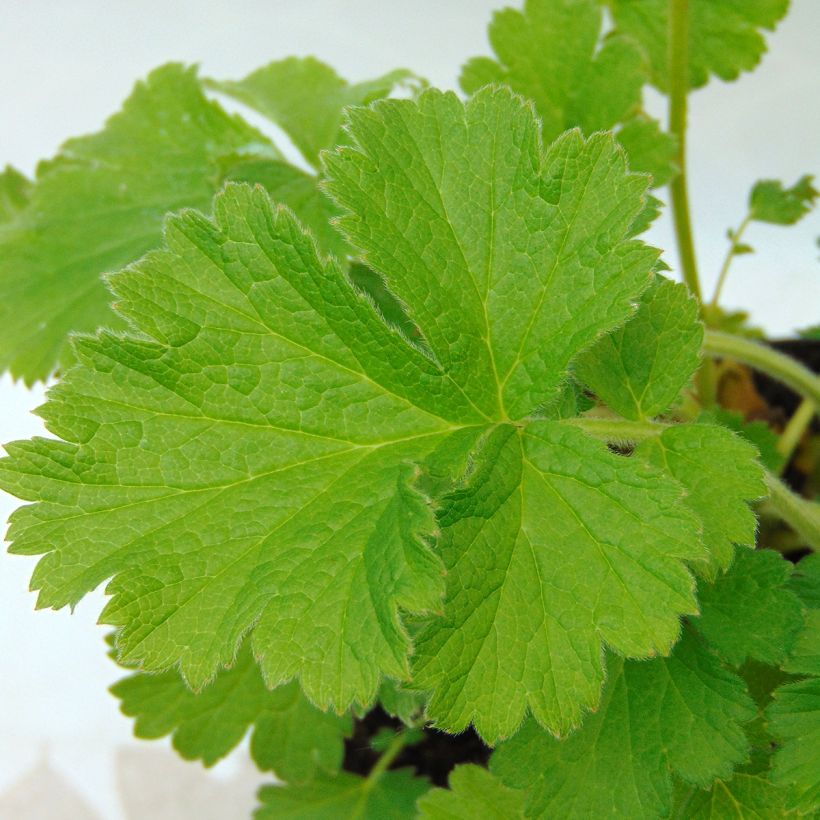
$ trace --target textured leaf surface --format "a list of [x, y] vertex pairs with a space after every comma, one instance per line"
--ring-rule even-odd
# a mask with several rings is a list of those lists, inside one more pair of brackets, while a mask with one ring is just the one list
[[698, 307], [685, 286], [659, 277], [643, 295], [637, 313], [622, 327], [605, 336], [580, 356], [575, 365], [576, 376], [595, 392], [611, 409], [630, 419], [646, 419], [661, 414], [671, 406], [698, 366], [704, 329], [698, 320]]
[[108, 308], [112, 297], [101, 280], [101, 274], [124, 266], [160, 244], [165, 213], [186, 206], [207, 210], [221, 180], [218, 172], [221, 155], [246, 149], [274, 151], [261, 134], [204, 98], [194, 70], [167, 64], [138, 84], [120, 112], [111, 118], [100, 133], [67, 141], [56, 159], [40, 165], [29, 204], [0, 232], [0, 370], [6, 369], [30, 382], [47, 377], [66, 356], [68, 331], [94, 331], [98, 326], [121, 327], [122, 321]]
[[617, 456], [583, 434], [553, 422], [532, 423], [522, 437], [510, 426], [498, 427], [470, 458], [470, 471], [442, 503], [440, 552], [448, 571], [444, 618], [434, 621], [419, 635], [414, 666], [414, 686], [433, 690], [427, 713], [441, 728], [458, 732], [471, 721], [488, 743], [513, 734], [529, 709], [539, 722], [555, 733], [565, 733], [579, 724], [584, 708], [595, 707], [603, 679], [602, 642], [627, 655], [642, 657], [670, 651], [680, 629], [675, 613], [695, 611], [691, 577], [679, 560], [703, 558], [693, 517], [682, 508], [680, 487], [637, 460]]
[[813, 184], [813, 176], [805, 175], [789, 188], [784, 188], [782, 182], [774, 180], [766, 180], [756, 183], [751, 193], [749, 205], [751, 219], [781, 225], [793, 225], [812, 209], [818, 193]]
[[433, 789], [418, 800], [419, 820], [472, 820], [479, 817], [489, 820], [513, 820], [524, 817], [525, 794], [521, 791], [508, 788], [486, 769], [475, 765], [462, 765], [455, 768], [449, 776], [449, 789]]
[[653, 187], [663, 186], [678, 173], [677, 158], [677, 141], [674, 136], [662, 130], [658, 122], [644, 114], [638, 114], [628, 120], [618, 129], [617, 138], [628, 154], [631, 169], [652, 174]]
[[343, 773], [333, 778], [321, 777], [308, 784], [296, 786], [269, 786], [261, 788], [259, 796], [262, 805], [254, 814], [255, 820], [339, 820], [378, 820], [411, 818], [415, 816], [415, 806], [417, 799], [429, 789], [429, 783], [414, 776], [406, 770], [385, 772], [375, 784], [366, 786], [367, 781], [363, 778]]
[[[152, 672], [176, 666], [196, 690], [232, 661], [245, 634], [269, 687], [298, 677], [309, 699], [325, 707], [372, 702], [383, 676], [407, 680], [411, 645], [401, 614], [440, 614], [445, 583], [441, 559], [429, 548], [439, 529], [418, 468], [432, 452], [455, 469], [439, 483], [448, 491], [475, 443], [490, 431], [522, 482], [496, 472], [487, 487], [488, 522], [479, 554], [471, 544], [450, 542], [448, 560], [465, 550], [464, 572], [487, 564], [501, 587], [488, 589], [510, 642], [494, 654], [486, 635], [496, 628], [486, 604], [465, 586], [463, 571], [451, 572], [450, 603], [426, 643], [444, 640], [459, 662], [424, 673], [440, 687], [437, 718], [463, 727], [474, 713], [488, 737], [515, 730], [529, 701], [545, 724], [569, 729], [600, 696], [602, 641], [635, 657], [668, 650], [678, 635], [680, 615], [696, 611], [688, 561], [705, 559], [694, 518], [680, 505], [681, 486], [639, 461], [616, 456], [580, 432], [526, 415], [563, 395], [570, 358], [599, 334], [621, 323], [650, 278], [656, 252], [624, 237], [643, 200], [647, 180], [627, 174], [623, 157], [609, 136], [571, 133], [543, 153], [533, 112], [506, 89], [479, 93], [466, 106], [452, 94], [427, 93], [417, 101], [384, 101], [352, 114], [352, 146], [329, 157], [333, 192], [348, 210], [342, 224], [419, 329], [413, 340], [387, 323], [332, 259], [324, 259], [288, 209], [273, 208], [263, 188], [231, 185], [213, 203], [213, 221], [190, 211], [168, 221], [166, 247], [111, 278], [120, 314], [134, 326], [130, 336], [105, 332], [77, 341], [79, 362], [52, 391], [42, 414], [55, 439], [12, 444], [0, 466], [0, 484], [33, 504], [16, 512], [9, 533], [17, 554], [45, 554], [33, 575], [41, 606], [69, 606], [104, 581], [111, 598], [100, 619], [117, 627], [119, 660]], [[508, 682], [496, 695], [468, 702], [484, 671]], [[449, 524], [466, 533], [474, 524], [453, 517]], [[473, 491], [471, 478], [464, 484], [462, 511]], [[508, 574], [496, 556], [516, 556]], [[537, 594], [521, 597], [518, 576]], [[445, 637], [463, 622], [464, 636]]]
[[641, 90], [646, 78], [643, 58], [639, 49], [629, 39], [610, 36], [599, 42], [603, 22], [601, 5], [593, 0], [526, 0], [523, 10], [507, 8], [495, 13], [489, 27], [489, 39], [497, 60], [485, 57], [473, 58], [463, 66], [460, 81], [463, 90], [470, 95], [488, 83], [506, 83], [516, 92], [533, 101], [542, 120], [544, 140], [548, 143], [569, 128], [580, 127], [585, 134], [613, 129], [620, 123], [631, 122], [627, 140], [634, 153], [630, 152], [630, 165], [634, 170], [658, 173], [655, 184], [660, 184], [674, 172], [671, 163], [675, 150], [674, 140], [661, 132], [656, 122], [643, 115], [633, 120], [641, 105]]
[[681, 820], [772, 820], [776, 818], [790, 816], [786, 806], [787, 791], [772, 784], [766, 777], [744, 774], [738, 774], [728, 781], [719, 780], [708, 790], [685, 787], [680, 789], [672, 817]]
[[754, 547], [757, 521], [748, 503], [766, 494], [762, 471], [757, 461], [755, 448], [723, 427], [700, 424], [690, 424], [668, 428], [660, 437], [641, 443], [635, 454], [673, 475], [687, 490], [686, 504], [698, 515], [703, 527], [703, 540], [710, 553], [710, 562], [699, 568], [710, 578], [731, 564], [735, 545]]
[[582, 727], [565, 740], [556, 740], [530, 719], [516, 736], [499, 747], [491, 760], [491, 768], [507, 785], [528, 790], [526, 814], [531, 817], [601, 817], [653, 818], [667, 815], [672, 801], [672, 773], [697, 786], [707, 787], [715, 777], [729, 777], [734, 766], [746, 760], [749, 747], [741, 725], [755, 717], [756, 710], [741, 679], [724, 668], [695, 635], [688, 633], [676, 646], [671, 657], [642, 662], [610, 658], [610, 673], [599, 710], [586, 718]]
[[137, 673], [118, 682], [110, 691], [120, 699], [122, 712], [135, 718], [134, 732], [138, 738], [153, 739], [173, 734], [173, 746], [185, 759], [199, 759], [208, 767], [228, 754], [243, 738], [252, 726], [251, 754], [261, 769], [274, 771], [283, 781], [300, 783], [309, 780], [318, 772], [335, 772], [340, 768], [343, 752], [343, 738], [351, 729], [350, 718], [322, 712], [308, 702], [295, 681], [271, 690], [266, 687], [251, 653], [244, 648], [232, 667], [219, 673], [214, 681], [198, 694], [192, 693], [175, 670], [153, 675]]
[[[712, 74], [726, 81], [736, 79], [742, 71], [750, 71], [756, 67], [767, 48], [761, 30], [773, 30], [788, 8], [787, 0], [689, 0], [689, 86], [696, 89], [706, 84]], [[645, 50], [649, 60], [652, 82], [664, 92], [668, 87], [668, 0], [610, 0], [617, 31], [635, 38]]]
[[452, 94], [426, 93], [418, 103], [388, 101], [373, 109], [351, 109], [350, 116], [356, 146], [327, 156], [328, 190], [349, 213], [338, 223], [370, 267], [383, 274], [418, 326], [434, 358], [459, 383], [475, 406], [489, 418], [521, 418], [556, 394], [569, 360], [600, 333], [622, 322], [630, 313], [630, 299], [648, 285], [656, 253], [635, 241], [623, 241], [631, 222], [642, 209], [647, 179], [626, 175], [625, 158], [608, 135], [598, 134], [585, 141], [572, 131], [543, 152], [531, 110], [505, 90], [485, 89], [464, 105]]
[[[26, 177], [11, 166], [7, 166], [0, 175], [0, 225], [9, 221], [24, 208], [30, 198], [32, 184]], [[0, 234], [0, 241], [2, 241], [2, 234]]]
[[738, 551], [731, 568], [711, 584], [700, 584], [698, 594], [702, 615], [693, 623], [709, 643], [726, 661], [737, 667], [748, 658], [775, 665], [783, 661], [788, 650], [801, 628], [803, 619], [800, 601], [788, 587], [791, 565], [778, 553], [770, 550], [754, 551]]
[[233, 97], [260, 112], [281, 127], [311, 164], [318, 167], [318, 156], [320, 151], [346, 141], [340, 131], [343, 121], [343, 110], [346, 106], [363, 105], [388, 96], [397, 85], [417, 82], [412, 74], [404, 70], [397, 70], [375, 79], [351, 85], [339, 76], [331, 67], [312, 57], [291, 57], [280, 61], [273, 62], [238, 81], [208, 82], [211, 87]]

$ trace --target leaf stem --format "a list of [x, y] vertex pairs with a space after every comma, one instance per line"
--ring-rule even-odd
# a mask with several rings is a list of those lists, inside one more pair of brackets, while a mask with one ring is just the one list
[[820, 405], [820, 378], [794, 359], [755, 341], [719, 331], [707, 330], [704, 335], [703, 350], [706, 354], [728, 358], [745, 364], [780, 381], [802, 396], [808, 398], [817, 405]]
[[811, 399], [805, 397], [787, 424], [777, 443], [777, 449], [784, 459], [781, 471], [785, 469], [805, 432], [817, 411], [817, 407]]
[[710, 308], [716, 308], [718, 304], [730, 267], [741, 239], [746, 229], [752, 220], [751, 213], [744, 218], [737, 230], [732, 233], [730, 246], [724, 259], [710, 304]]
[[679, 173], [670, 183], [672, 213], [683, 279], [693, 294], [701, 301], [701, 292], [695, 256], [687, 188], [686, 156], [687, 101], [689, 74], [688, 68], [689, 22], [689, 0], [670, 0], [669, 11], [669, 131], [677, 137], [678, 145], [677, 161]]
[[816, 551], [820, 551], [820, 504], [814, 503], [801, 497], [792, 491], [778, 478], [768, 471], [764, 471], [766, 484], [769, 491], [769, 502], [773, 513], [787, 523], [804, 540], [805, 544]]
[[407, 741], [408, 733], [405, 729], [397, 733], [385, 751], [380, 757], [368, 775], [363, 789], [366, 793], [373, 789], [380, 779], [403, 749]]

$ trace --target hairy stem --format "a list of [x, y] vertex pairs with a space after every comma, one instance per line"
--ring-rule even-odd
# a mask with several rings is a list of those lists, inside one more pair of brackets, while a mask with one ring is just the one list
[[658, 436], [671, 425], [654, 422], [648, 422], [633, 421], [617, 418], [607, 419], [588, 417], [578, 417], [565, 420], [565, 423], [578, 427], [593, 437], [618, 444], [634, 443]]
[[811, 399], [805, 397], [787, 424], [777, 443], [777, 450], [785, 458], [781, 469], [785, 469], [799, 443], [817, 411], [817, 407]]
[[751, 215], [747, 215], [736, 230], [732, 233], [730, 246], [722, 265], [711, 301], [710, 302], [710, 307], [715, 308], [718, 304], [730, 267], [741, 239], [746, 229], [751, 221]]
[[788, 524], [804, 540], [807, 545], [816, 551], [820, 551], [820, 504], [814, 503], [797, 495], [793, 492], [779, 479], [768, 471], [765, 471], [765, 478], [769, 494], [769, 504], [773, 513]]
[[678, 145], [677, 161], [679, 172], [670, 184], [671, 205], [682, 275], [691, 292], [701, 301], [701, 294], [693, 241], [687, 187], [686, 150], [688, 75], [689, 0], [670, 0], [669, 17], [669, 73], [670, 77], [669, 100], [669, 131], [677, 137]]
[[706, 354], [728, 358], [747, 365], [780, 381], [802, 396], [808, 398], [816, 404], [820, 406], [820, 379], [807, 368], [795, 360], [755, 341], [723, 332], [707, 330], [704, 336], [703, 350]]

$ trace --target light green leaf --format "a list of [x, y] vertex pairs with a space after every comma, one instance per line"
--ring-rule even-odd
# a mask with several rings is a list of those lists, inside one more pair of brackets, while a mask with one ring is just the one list
[[306, 700], [297, 684], [292, 682], [272, 690], [266, 687], [250, 651], [243, 647], [235, 663], [229, 669], [221, 671], [210, 685], [196, 695], [189, 689], [175, 670], [153, 675], [137, 673], [120, 681], [110, 689], [120, 700], [123, 713], [135, 718], [134, 732], [138, 738], [153, 739], [173, 734], [173, 747], [187, 760], [199, 759], [208, 767], [226, 756], [244, 737], [252, 726], [251, 754], [261, 769], [275, 771], [277, 776], [289, 782], [305, 782], [320, 772], [338, 772], [343, 756], [343, 738], [351, 729], [351, 719], [321, 712]]
[[410, 71], [397, 70], [375, 79], [351, 85], [339, 76], [331, 67], [312, 57], [290, 57], [283, 60], [273, 62], [238, 81], [206, 81], [209, 87], [233, 97], [269, 118], [283, 129], [303, 155], [312, 165], [317, 166], [319, 151], [347, 141], [340, 131], [343, 121], [343, 108], [353, 105], [365, 105], [388, 96], [397, 87], [415, 87], [420, 82]]
[[[766, 43], [759, 29], [773, 30], [788, 8], [788, 0], [691, 0], [688, 4], [690, 17], [689, 28], [689, 83], [691, 88], [699, 88], [707, 83], [711, 74], [728, 81], [736, 79], [742, 71], [749, 71], [755, 68], [766, 50]], [[649, 61], [651, 82], [664, 92], [668, 89], [668, 0], [609, 0], [616, 24], [616, 31], [634, 38], [644, 49]]]
[[771, 820], [775, 818], [791, 816], [786, 807], [787, 791], [772, 784], [766, 777], [746, 774], [738, 774], [728, 781], [718, 780], [708, 791], [684, 786], [677, 789], [676, 802], [671, 816], [677, 820]]
[[669, 651], [679, 635], [678, 614], [696, 612], [691, 577], [679, 561], [704, 558], [693, 517], [683, 509], [680, 486], [638, 460], [616, 455], [578, 431], [556, 422], [535, 422], [522, 435], [511, 426], [498, 426], [470, 456], [467, 474], [442, 501], [439, 550], [448, 571], [444, 618], [433, 621], [419, 634], [414, 662], [414, 686], [433, 691], [427, 712], [437, 726], [456, 733], [471, 722], [488, 743], [513, 734], [529, 710], [539, 723], [558, 735], [579, 726], [584, 710], [596, 707], [604, 677], [602, 662], [603, 643], [624, 654], [641, 658]]
[[778, 435], [766, 422], [758, 420], [752, 421], [746, 421], [741, 413], [720, 408], [706, 412], [699, 417], [699, 421], [706, 423], [719, 424], [728, 428], [750, 442], [757, 448], [761, 463], [771, 472], [778, 473], [784, 461], [783, 456], [777, 451]]
[[668, 428], [660, 437], [641, 443], [636, 450], [636, 455], [667, 471], [687, 489], [686, 503], [700, 518], [703, 528], [703, 540], [710, 553], [710, 563], [698, 567], [711, 580], [731, 564], [735, 545], [754, 547], [757, 521], [748, 503], [766, 494], [762, 471], [757, 461], [755, 448], [723, 427], [701, 424], [688, 424]]
[[449, 775], [449, 789], [432, 789], [418, 800], [419, 820], [474, 820], [479, 817], [483, 820], [513, 820], [524, 817], [525, 794], [521, 791], [508, 788], [486, 769], [475, 765], [462, 765], [456, 767]]
[[569, 132], [543, 153], [532, 111], [504, 89], [484, 89], [464, 105], [453, 94], [425, 93], [417, 104], [394, 100], [370, 109], [350, 109], [355, 146], [327, 156], [328, 190], [349, 213], [338, 223], [371, 268], [383, 274], [423, 336], [432, 356], [462, 387], [475, 406], [489, 418], [521, 418], [556, 395], [571, 357], [601, 333], [622, 322], [631, 312], [630, 300], [649, 283], [656, 253], [637, 242], [624, 240], [630, 225], [642, 208], [647, 179], [627, 175], [624, 158], [609, 135], [597, 134], [585, 142], [577, 132]]
[[738, 667], [748, 658], [775, 665], [782, 662], [802, 625], [803, 619], [800, 601], [788, 587], [791, 565], [778, 553], [770, 550], [750, 551], [742, 550], [737, 553], [731, 568], [711, 584], [702, 583], [699, 587], [700, 617], [692, 622], [713, 648], [730, 664]]
[[748, 759], [748, 744], [741, 725], [753, 719], [757, 711], [741, 679], [724, 668], [695, 635], [687, 632], [669, 657], [643, 662], [609, 659], [610, 672], [599, 710], [586, 718], [582, 727], [564, 741], [552, 737], [530, 719], [519, 733], [496, 749], [490, 766], [506, 785], [527, 790], [527, 817], [626, 817], [634, 819], [667, 816], [672, 800], [672, 773], [697, 786], [708, 787], [715, 777], [729, 777], [734, 767]]
[[638, 114], [625, 122], [617, 134], [618, 141], [625, 149], [629, 157], [630, 167], [635, 170], [652, 174], [652, 187], [663, 186], [678, 174], [677, 157], [677, 139], [672, 135], [662, 130], [657, 121], [643, 114]]
[[813, 175], [804, 175], [791, 188], [784, 188], [783, 183], [775, 180], [764, 180], [756, 183], [750, 195], [749, 205], [750, 215], [753, 220], [781, 225], [793, 225], [813, 208], [818, 192], [813, 185]]
[[[32, 184], [26, 177], [11, 166], [6, 166], [0, 176], [0, 225], [8, 222], [24, 208], [30, 199]], [[2, 234], [0, 234], [0, 241], [2, 241]]]
[[699, 365], [703, 328], [698, 319], [698, 305], [684, 285], [674, 283], [662, 277], [658, 277], [643, 295], [636, 314], [623, 327], [604, 336], [575, 361], [576, 376], [589, 387], [612, 409], [629, 419], [642, 420], [661, 414], [673, 404]]
[[423, 716], [426, 702], [426, 698], [420, 693], [406, 690], [398, 682], [387, 679], [382, 682], [378, 695], [378, 701], [382, 708], [390, 715], [397, 718], [407, 725], [413, 725]]
[[629, 154], [632, 170], [654, 173], [654, 184], [661, 184], [672, 176], [676, 144], [672, 137], [661, 132], [657, 123], [643, 114], [636, 118], [641, 106], [641, 90], [646, 79], [644, 60], [639, 49], [627, 38], [608, 36], [600, 40], [603, 21], [601, 5], [595, 0], [525, 0], [523, 11], [507, 8], [495, 13], [489, 27], [489, 39], [498, 61], [485, 57], [473, 58], [464, 65], [460, 79], [461, 88], [470, 95], [489, 83], [508, 85], [516, 92], [533, 101], [542, 122], [544, 140], [548, 143], [569, 128], [580, 127], [585, 134], [611, 129], [629, 120], [624, 146], [635, 150]]
[[[780, 744], [775, 753], [771, 778], [774, 783], [789, 788], [794, 806], [804, 812], [816, 811], [820, 806], [820, 678], [810, 678], [786, 685], [775, 690], [774, 701], [766, 711], [770, 730]], [[814, 629], [820, 628], [815, 618]]]
[[267, 786], [260, 789], [259, 797], [262, 805], [254, 814], [255, 820], [352, 820], [399, 820], [415, 817], [415, 803], [429, 788], [429, 783], [414, 776], [407, 770], [385, 772], [374, 784], [354, 775], [342, 773], [334, 777], [321, 777], [309, 784], [293, 786]]
[[70, 331], [93, 331], [99, 326], [122, 328], [122, 321], [109, 307], [111, 296], [100, 275], [129, 263], [161, 244], [162, 224], [167, 211], [189, 206], [207, 210], [221, 182], [219, 171], [221, 155], [245, 149], [274, 151], [261, 134], [204, 97], [194, 70], [171, 64], [152, 72], [99, 133], [66, 141], [56, 159], [40, 165], [29, 205], [0, 233], [0, 370], [8, 369], [28, 383], [47, 377], [58, 365], [71, 361], [66, 340]]
[[[166, 247], [110, 278], [119, 313], [132, 329], [77, 340], [78, 363], [53, 390], [41, 414], [53, 436], [10, 445], [0, 468], [0, 485], [33, 504], [16, 512], [8, 533], [18, 554], [44, 554], [33, 576], [39, 606], [70, 606], [106, 580], [109, 602], [100, 620], [118, 627], [117, 657], [150, 673], [176, 667], [197, 691], [232, 660], [245, 636], [270, 688], [297, 677], [311, 702], [340, 709], [373, 702], [383, 676], [408, 681], [411, 646], [403, 615], [443, 624], [486, 622], [486, 605], [469, 597], [441, 618], [444, 566], [431, 546], [440, 533], [431, 496], [451, 487], [476, 441], [496, 427], [518, 443], [519, 475], [526, 471], [527, 532], [499, 497], [509, 477], [494, 477], [489, 500], [500, 503], [498, 543], [486, 542], [480, 562], [491, 563], [517, 543], [512, 577], [538, 564], [561, 591], [526, 599], [525, 619], [503, 614], [515, 663], [533, 653], [529, 677], [548, 686], [535, 697], [540, 717], [568, 729], [600, 696], [602, 641], [636, 657], [668, 650], [678, 635], [680, 615], [694, 612], [693, 580], [684, 562], [706, 559], [693, 518], [680, 504], [681, 486], [640, 462], [620, 457], [560, 422], [533, 421], [526, 415], [559, 396], [570, 358], [597, 335], [621, 322], [650, 278], [656, 252], [624, 237], [641, 204], [647, 181], [627, 174], [623, 157], [606, 134], [585, 141], [573, 132], [543, 154], [532, 110], [505, 89], [478, 94], [468, 103], [431, 91], [417, 101], [383, 101], [353, 114], [352, 146], [331, 157], [334, 191], [347, 207], [362, 207], [342, 220], [420, 331], [415, 340], [391, 327], [332, 258], [326, 260], [287, 208], [273, 208], [264, 189], [231, 184], [214, 200], [212, 221], [190, 210], [167, 221]], [[529, 693], [513, 680], [510, 700], [476, 700], [477, 719], [490, 736], [512, 731], [523, 716]], [[461, 698], [458, 669], [443, 670], [439, 703]], [[437, 475], [419, 469], [433, 451], [454, 470]], [[473, 711], [461, 703], [438, 710], [463, 726]], [[519, 423], [508, 424], [498, 397], [506, 395]], [[505, 657], [482, 657], [506, 676]]]

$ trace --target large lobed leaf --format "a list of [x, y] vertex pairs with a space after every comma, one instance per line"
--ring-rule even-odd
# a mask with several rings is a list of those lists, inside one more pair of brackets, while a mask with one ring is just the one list
[[[647, 179], [628, 174], [624, 157], [610, 136], [569, 133], [544, 151], [532, 109], [506, 90], [479, 91], [466, 105], [450, 94], [427, 92], [417, 101], [385, 101], [351, 114], [351, 145], [328, 157], [329, 188], [345, 213], [339, 221], [350, 243], [403, 305], [419, 334], [411, 339], [384, 318], [332, 259], [325, 259], [288, 210], [272, 207], [265, 190], [231, 185], [214, 201], [212, 220], [190, 211], [168, 220], [164, 248], [109, 279], [127, 334], [104, 332], [76, 341], [77, 364], [53, 390], [41, 413], [55, 438], [15, 443], [0, 466], [0, 485], [34, 504], [16, 512], [9, 532], [15, 553], [44, 554], [33, 576], [41, 607], [71, 605], [108, 578], [109, 602], [100, 618], [117, 627], [119, 659], [152, 672], [176, 666], [196, 690], [231, 663], [244, 636], [271, 688], [298, 676], [309, 699], [324, 707], [371, 703], [383, 675], [407, 680], [412, 646], [402, 617], [424, 616], [415, 667], [420, 685], [435, 690], [430, 714], [442, 727], [459, 728], [472, 719], [489, 741], [514, 731], [528, 707], [553, 731], [566, 732], [599, 700], [604, 643], [635, 658], [668, 652], [678, 635], [680, 614], [695, 612], [694, 581], [685, 564], [707, 560], [697, 520], [684, 504], [680, 483], [642, 460], [617, 456], [575, 429], [532, 417], [557, 399], [574, 355], [631, 315], [633, 301], [650, 282], [657, 253], [627, 236], [643, 205]], [[493, 697], [489, 680], [505, 681]], [[439, 521], [428, 493], [437, 492]]]

